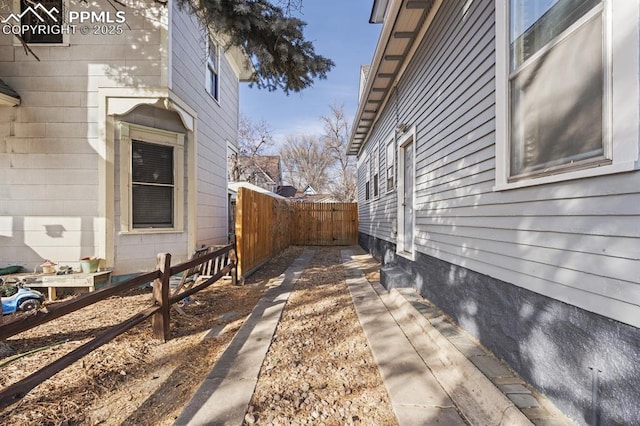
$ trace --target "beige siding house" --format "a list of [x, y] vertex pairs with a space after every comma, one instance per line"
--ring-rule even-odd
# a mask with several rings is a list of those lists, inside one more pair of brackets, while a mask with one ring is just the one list
[[[0, 36], [0, 77], [4, 81], [0, 104], [0, 265], [19, 264], [31, 270], [45, 259], [74, 266], [84, 256], [99, 256], [116, 275], [152, 269], [158, 252], [169, 252], [178, 260], [187, 258], [197, 245], [227, 242], [227, 150], [237, 144], [239, 83], [251, 77], [242, 53], [223, 50], [217, 40], [208, 40], [195, 19], [170, 1], [165, 5], [153, 1], [139, 2], [127, 1], [117, 14], [107, 0], [86, 3], [75, 0], [43, 0], [38, 16], [45, 10], [54, 15], [43, 25], [51, 25], [52, 18], [66, 26], [59, 37], [28, 34], [30, 54], [8, 28], [14, 28], [19, 20], [40, 20], [18, 0], [0, 10], [3, 30]], [[62, 4], [60, 15], [51, 11]]]

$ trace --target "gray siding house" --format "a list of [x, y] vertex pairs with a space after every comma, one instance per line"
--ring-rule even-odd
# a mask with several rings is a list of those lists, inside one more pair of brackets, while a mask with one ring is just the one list
[[375, 0], [371, 21], [382, 23], [382, 31], [362, 93], [349, 144], [349, 153], [358, 157], [359, 244], [383, 261], [382, 279], [386, 286], [411, 286], [442, 309], [580, 424], [640, 424], [640, 136], [640, 26], [640, 1], [511, 0], [443, 1]]
[[[46, 259], [75, 267], [83, 256], [97, 256], [118, 275], [153, 269], [157, 252], [170, 252], [176, 261], [188, 258], [196, 246], [226, 243], [228, 236], [227, 152], [237, 144], [240, 82], [252, 76], [241, 51], [222, 49], [222, 40], [209, 39], [194, 17], [178, 7], [174, 1], [111, 1], [49, 0], [37, 2], [9, 1], [1, 3], [0, 72], [4, 89], [0, 104], [0, 265], [17, 264], [32, 269]], [[49, 28], [59, 26], [67, 30], [23, 35], [31, 54], [11, 31], [27, 21]]]

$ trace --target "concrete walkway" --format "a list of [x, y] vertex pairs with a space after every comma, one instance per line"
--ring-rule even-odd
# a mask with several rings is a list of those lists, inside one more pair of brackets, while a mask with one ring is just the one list
[[314, 254], [314, 250], [305, 250], [281, 276], [276, 284], [265, 293], [212, 370], [187, 405], [174, 424], [179, 425], [241, 425], [256, 385], [259, 373], [284, 307], [293, 287]]
[[[378, 282], [370, 283], [364, 276], [363, 269], [375, 262], [358, 248], [341, 251], [346, 280], [360, 321], [388, 392], [399, 425], [532, 425], [555, 425], [572, 424], [542, 397], [533, 391], [518, 377], [465, 333], [446, 320], [442, 313], [410, 289], [395, 289], [389, 294]], [[256, 385], [260, 370], [285, 304], [291, 290], [315, 252], [307, 249], [281, 276], [280, 284], [268, 291], [236, 335], [219, 361], [176, 421], [175, 425], [241, 425]]]

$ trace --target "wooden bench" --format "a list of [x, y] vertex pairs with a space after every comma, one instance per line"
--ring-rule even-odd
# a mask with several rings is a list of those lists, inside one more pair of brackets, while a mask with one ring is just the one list
[[25, 283], [25, 287], [34, 288], [48, 288], [48, 300], [55, 300], [57, 296], [56, 291], [57, 288], [88, 288], [89, 291], [94, 291], [97, 285], [109, 286], [111, 277], [111, 271], [104, 271], [92, 273], [77, 273], [61, 275], [44, 275], [38, 276], [36, 281]]

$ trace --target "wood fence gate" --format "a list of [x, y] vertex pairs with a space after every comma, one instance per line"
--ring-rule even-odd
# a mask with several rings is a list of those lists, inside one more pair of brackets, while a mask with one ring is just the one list
[[357, 243], [357, 203], [293, 203], [294, 211], [294, 228], [292, 232], [292, 245], [351, 245]]
[[235, 229], [238, 260], [238, 275], [245, 276], [252, 272], [276, 254], [292, 245], [348, 245], [357, 244], [358, 217], [357, 212], [357, 203], [301, 203], [279, 198], [240, 187], [237, 191]]

